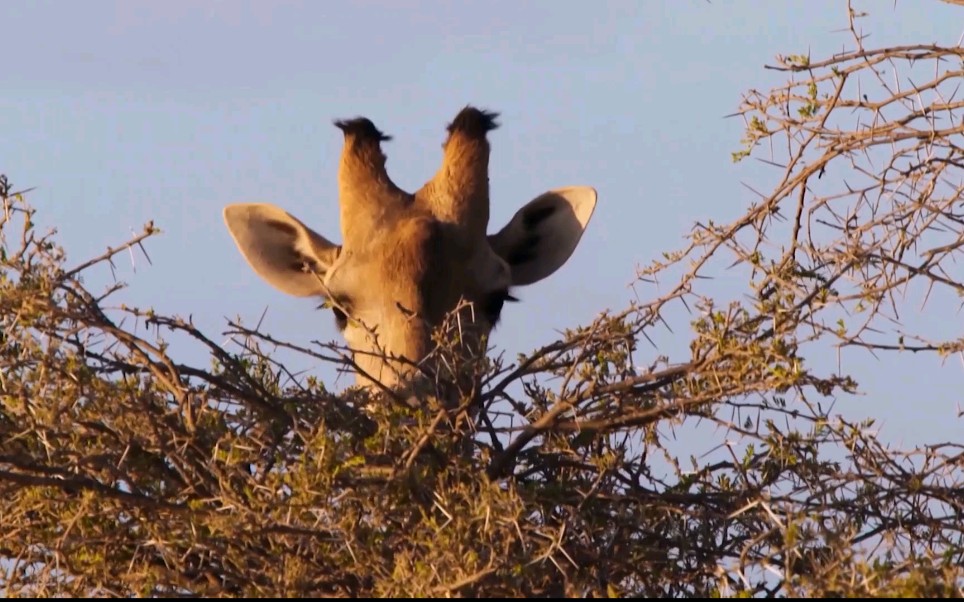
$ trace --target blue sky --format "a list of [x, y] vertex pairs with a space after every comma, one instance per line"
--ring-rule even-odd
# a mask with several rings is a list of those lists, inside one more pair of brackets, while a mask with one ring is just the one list
[[[507, 307], [494, 343], [511, 357], [551, 341], [559, 330], [587, 323], [602, 309], [621, 309], [632, 299], [635, 268], [680, 245], [695, 220], [733, 220], [754, 198], [742, 182], [760, 184], [766, 172], [754, 162], [731, 163], [742, 134], [742, 120], [722, 118], [735, 111], [746, 88], [769, 89], [784, 77], [762, 67], [780, 52], [825, 55], [849, 43], [843, 0], [607, 2], [187, 2], [21, 1], [0, 3], [5, 45], [0, 61], [0, 169], [19, 187], [38, 187], [31, 196], [41, 227], [56, 226], [72, 265], [123, 241], [150, 219], [165, 232], [146, 246], [154, 265], [139, 257], [117, 261], [119, 277], [131, 285], [114, 300], [190, 316], [207, 333], [217, 336], [236, 315], [253, 324], [267, 307], [263, 328], [282, 339], [302, 344], [337, 339], [333, 318], [309, 300], [286, 297], [258, 279], [243, 261], [222, 223], [221, 208], [232, 202], [270, 202], [280, 205], [322, 233], [338, 239], [336, 171], [342, 139], [331, 120], [365, 114], [395, 139], [386, 146], [392, 178], [405, 189], [414, 190], [437, 169], [445, 125], [467, 102], [500, 111], [502, 127], [491, 136], [492, 229], [502, 226], [522, 204], [550, 187], [590, 184], [599, 191], [598, 209], [571, 261], [549, 279], [517, 291], [523, 302]], [[961, 359], [849, 356], [846, 366], [870, 395], [845, 406], [852, 416], [879, 416], [886, 439], [906, 443], [960, 438]], [[962, 32], [964, 10], [933, 0], [855, 3], [873, 10], [871, 47], [894, 43], [956, 43]], [[664, 352], [685, 354], [689, 335], [683, 322]], [[643, 343], [638, 361], [648, 365], [657, 351]], [[195, 349], [184, 348], [179, 356], [204, 364]], [[90, 282], [101, 287], [111, 275], [104, 269]], [[928, 318], [960, 325], [960, 314]], [[352, 382], [341, 376], [336, 389]]]

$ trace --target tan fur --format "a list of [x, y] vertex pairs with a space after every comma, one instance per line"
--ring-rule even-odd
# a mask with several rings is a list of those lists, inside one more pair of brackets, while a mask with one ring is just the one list
[[[349, 269], [365, 278], [370, 284], [354, 281], [347, 288], [364, 291], [356, 294], [353, 316], [362, 323], [377, 328], [377, 345], [392, 355], [406, 358], [401, 362], [389, 362], [388, 366], [380, 366], [381, 358], [366, 356], [366, 352], [379, 353], [374, 340], [359, 335], [352, 346], [366, 371], [372, 372], [385, 384], [395, 384], [400, 376], [411, 374], [415, 368], [432, 350], [431, 331], [461, 299], [475, 302], [484, 288], [470, 281], [470, 275], [479, 271], [465, 269], [473, 260], [458, 241], [457, 232], [450, 231], [430, 214], [416, 207], [400, 212], [390, 226], [371, 238], [365, 249], [354, 254]], [[473, 326], [469, 316], [465, 316], [466, 328]]]

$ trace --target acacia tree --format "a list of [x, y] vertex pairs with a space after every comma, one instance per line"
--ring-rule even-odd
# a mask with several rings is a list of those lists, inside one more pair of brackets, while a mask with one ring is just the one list
[[[939, 442], [902, 453], [878, 443], [867, 421], [848, 421], [827, 412], [825, 401], [861, 390], [855, 378], [809, 366], [807, 358], [830, 347], [856, 347], [873, 353], [964, 353], [961, 326], [936, 340], [901, 324], [902, 292], [921, 286], [932, 296], [960, 296], [964, 283], [954, 264], [964, 246], [964, 122], [958, 88], [964, 78], [964, 49], [931, 45], [866, 49], [850, 10], [851, 49], [829, 57], [785, 56], [770, 68], [787, 73], [786, 84], [741, 99], [747, 134], [734, 159], [757, 156], [773, 166], [776, 181], [744, 213], [726, 224], [696, 224], [685, 245], [639, 271], [640, 299], [657, 279], [669, 292], [636, 301], [510, 363], [496, 354], [472, 367], [484, 376], [477, 416], [469, 423], [462, 408], [410, 407], [354, 390], [335, 395], [313, 377], [298, 378], [272, 359], [273, 350], [286, 349], [318, 361], [345, 363], [346, 350], [333, 342], [303, 349], [232, 321], [233, 346], [223, 348], [186, 320], [128, 307], [108, 308], [120, 285], [96, 292], [84, 287], [82, 275], [156, 234], [155, 227], [99, 257], [70, 268], [51, 234], [38, 234], [25, 196], [0, 180], [0, 577], [6, 595], [396, 596], [586, 596], [961, 595], [964, 581], [964, 445]], [[690, 318], [688, 355], [637, 366], [638, 349], [679, 310]], [[728, 455], [703, 459], [683, 457], [666, 447], [667, 427], [713, 423]], [[741, 271], [747, 282], [742, 298], [728, 302], [705, 292], [705, 278], [724, 268]], [[176, 360], [163, 341], [175, 334], [190, 336], [210, 350], [211, 366], [190, 366]], [[435, 352], [456, 361], [446, 338]]]

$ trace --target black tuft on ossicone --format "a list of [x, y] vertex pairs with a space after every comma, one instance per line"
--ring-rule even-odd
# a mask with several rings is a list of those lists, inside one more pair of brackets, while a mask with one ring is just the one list
[[391, 136], [386, 135], [379, 130], [377, 128], [372, 121], [364, 117], [356, 117], [356, 118], [345, 120], [335, 120], [334, 125], [343, 131], [346, 136], [352, 135], [360, 139], [374, 140], [379, 142], [392, 140]]
[[500, 126], [495, 120], [500, 114], [494, 112], [481, 110], [471, 106], [467, 106], [458, 113], [458, 114], [447, 129], [450, 134], [460, 132], [473, 137], [482, 137], [488, 132], [494, 130]]

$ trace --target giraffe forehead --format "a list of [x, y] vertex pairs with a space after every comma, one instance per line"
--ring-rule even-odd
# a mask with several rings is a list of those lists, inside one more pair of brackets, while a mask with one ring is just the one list
[[358, 248], [346, 248], [337, 264], [329, 274], [331, 283], [346, 294], [357, 296], [360, 290], [370, 298], [400, 296], [405, 297], [479, 293], [488, 290], [508, 287], [511, 276], [508, 264], [494, 252], [486, 240], [477, 241], [469, 240], [457, 227], [423, 214], [417, 214], [396, 221], [370, 234]]

